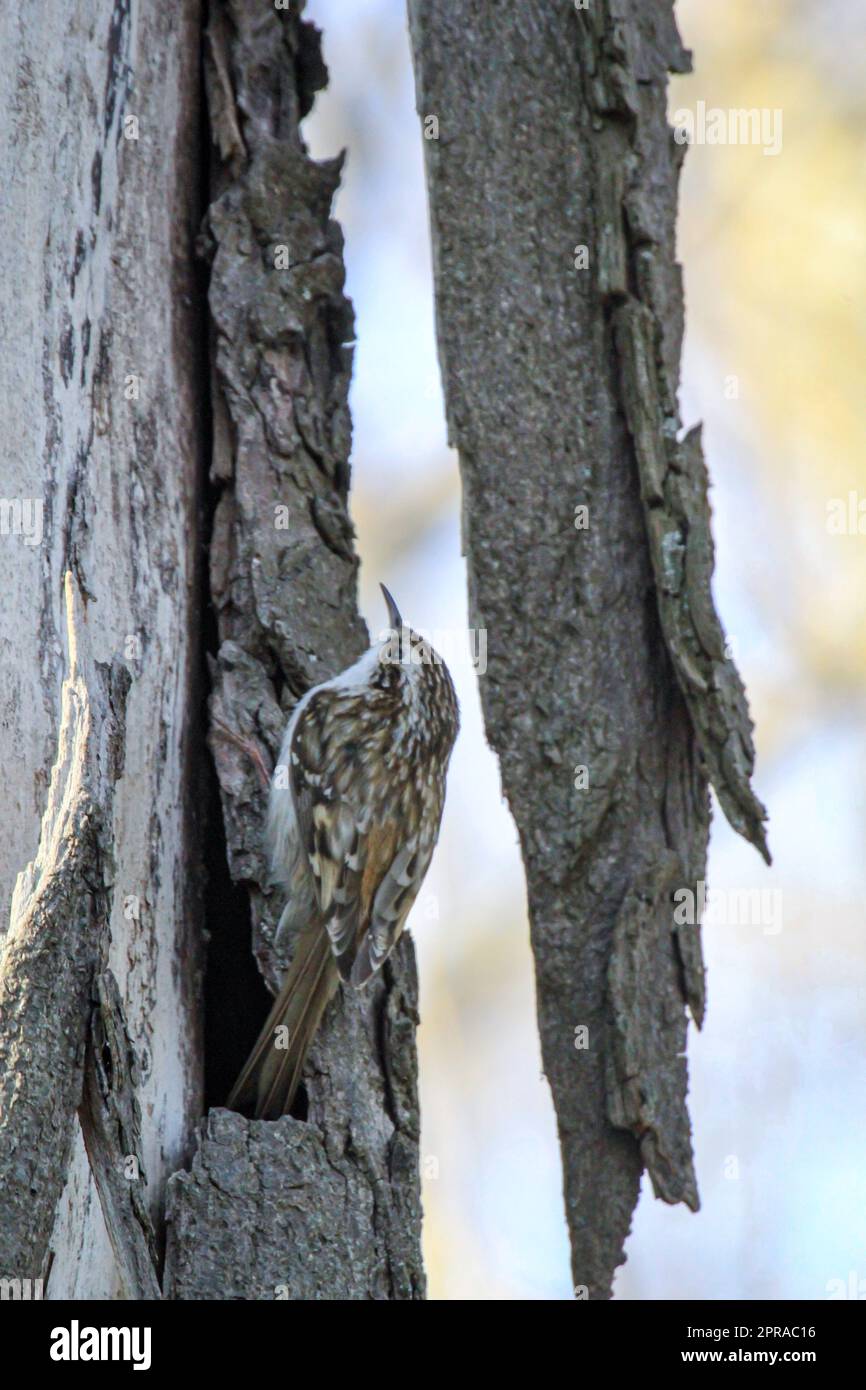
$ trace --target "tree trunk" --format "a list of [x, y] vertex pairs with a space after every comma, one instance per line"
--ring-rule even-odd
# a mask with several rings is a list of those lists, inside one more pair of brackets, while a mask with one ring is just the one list
[[[313, 1049], [298, 1117], [255, 1123], [220, 1107], [264, 1016], [288, 957], [260, 846], [265, 796], [238, 737], [272, 761], [294, 700], [355, 657], [367, 641], [355, 600], [357, 563], [348, 513], [352, 312], [343, 292], [342, 234], [329, 215], [341, 164], [309, 160], [298, 127], [326, 79], [316, 29], [301, 20], [302, 1], [212, 0], [205, 36], [198, 0], [70, 0], [58, 25], [21, 6], [0, 16], [0, 207], [2, 495], [0, 499], [0, 754], [9, 769], [0, 886], [11, 920], [0, 958], [0, 1269], [5, 1279], [46, 1279], [49, 1298], [421, 1298], [415, 965], [408, 937], [365, 998], [335, 998]], [[418, 87], [428, 152], [440, 342], [451, 434], [461, 453], [473, 623], [489, 630], [484, 712], [521, 838], [529, 889], [543, 1053], [559, 1120], [576, 1286], [591, 1297], [608, 1297], [645, 1166], [660, 1197], [697, 1206], [685, 1096], [685, 1009], [703, 1015], [699, 930], [672, 917], [672, 894], [704, 877], [710, 778], [732, 823], [763, 848], [762, 810], [749, 789], [752, 753], [748, 711], [710, 600], [712, 546], [699, 434], [680, 436], [676, 397], [683, 311], [673, 241], [678, 153], [663, 116], [666, 70], [687, 66], [666, 0], [598, 0], [585, 10], [533, 0], [506, 9], [454, 0], [409, 0]], [[203, 43], [208, 137], [198, 95]]]
[[[0, 1271], [10, 1280], [47, 1279], [46, 1296], [202, 1299], [423, 1297], [415, 1046], [417, 993], [412, 943], [407, 937], [365, 999], [335, 999], [309, 1061], [304, 1116], [267, 1124], [214, 1108], [194, 1136], [206, 1102], [220, 1106], [267, 1011], [267, 992], [284, 972], [289, 944], [274, 937], [281, 904], [266, 887], [261, 843], [265, 802], [253, 764], [230, 737], [239, 733], [274, 760], [285, 722], [300, 693], [352, 661], [368, 641], [356, 609], [356, 560], [348, 511], [352, 310], [343, 293], [342, 235], [329, 216], [342, 162], [312, 163], [298, 129], [325, 77], [317, 32], [291, 8], [244, 0], [213, 0], [205, 36], [197, 0], [107, 0], [66, 5], [60, 27], [15, 6], [0, 21], [3, 331], [0, 352], [0, 419], [6, 449], [0, 505], [2, 758], [19, 772], [8, 792], [0, 874], [12, 917], [0, 962]], [[198, 81], [204, 44], [209, 140], [201, 141]], [[205, 746], [207, 684], [214, 774]]]
[[[349, 664], [369, 642], [356, 608], [356, 559], [348, 510], [350, 423], [347, 404], [354, 316], [343, 291], [342, 234], [329, 215], [343, 160], [315, 164], [306, 154], [298, 126], [326, 79], [317, 30], [299, 19], [299, 8], [269, 13], [255, 0], [229, 0], [212, 5], [206, 50], [210, 124], [218, 146], [204, 240], [210, 260], [214, 430], [211, 477], [218, 495], [210, 549], [210, 589], [216, 612], [218, 650], [212, 663], [211, 746], [216, 758], [231, 878], [249, 890], [253, 950], [273, 991], [287, 966], [287, 945], [274, 935], [283, 902], [267, 890], [260, 846], [265, 802], [250, 758], [221, 732], [226, 727], [260, 744], [274, 762], [291, 706], [305, 690]], [[420, 1250], [419, 1121], [415, 1048], [417, 989], [412, 943], [407, 937], [364, 997], [342, 992], [328, 1009], [307, 1068], [306, 1120], [252, 1121], [218, 1109], [209, 1116], [191, 1172], [171, 1182], [167, 1293], [174, 1298], [418, 1298], [425, 1292]], [[267, 1005], [249, 990], [238, 1008], [238, 981], [249, 953], [249, 933], [211, 914], [215, 962], [207, 1005], [220, 1024], [208, 1034], [214, 1101], [224, 1098], [264, 1020]]]
[[[42, 6], [5, 5], [0, 20], [0, 281], [4, 287], [0, 347], [0, 433], [3, 443], [0, 513], [0, 761], [8, 771], [0, 852], [0, 897], [8, 911], [21, 872], [0, 972], [0, 1053], [5, 1071], [0, 1106], [3, 1275], [47, 1279], [46, 1296], [107, 1297], [154, 1290], [140, 1262], [161, 1222], [166, 1177], [188, 1158], [201, 1103], [200, 946], [195, 798], [199, 690], [198, 516], [203, 398], [193, 247], [197, 221], [199, 16], [197, 0], [154, 0], [149, 4], [71, 0], [47, 17]], [[87, 1037], [108, 1040], [121, 1063], [126, 1028], [135, 1042], [137, 1117], [99, 1076]], [[90, 1157], [78, 1118], [86, 1071], [89, 1100], [82, 1111]], [[106, 1172], [126, 1174], [116, 1189]]]
[[488, 665], [480, 686], [488, 736], [500, 759], [504, 789], [518, 827], [527, 877], [542, 1051], [558, 1119], [574, 1281], [578, 1297], [609, 1298], [645, 1167], [659, 1197], [698, 1208], [686, 1099], [686, 1007], [700, 1026], [705, 1002], [699, 928], [675, 920], [673, 894], [704, 878], [709, 819], [708, 776], [734, 826], [763, 849], [762, 809], [748, 786], [753, 757], [747, 707], [710, 599], [712, 545], [699, 433], [682, 438], [676, 402], [684, 311], [674, 234], [680, 148], [664, 118], [667, 71], [688, 71], [668, 0], [594, 0], [588, 7], [535, 0], [507, 7], [464, 0], [408, 0], [418, 105], [426, 141], [439, 343], [451, 442], [460, 450], [472, 626], [487, 629]]

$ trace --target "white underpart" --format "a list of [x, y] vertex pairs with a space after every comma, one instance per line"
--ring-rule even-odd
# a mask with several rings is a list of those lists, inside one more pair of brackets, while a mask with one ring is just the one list
[[298, 839], [296, 810], [291, 786], [292, 774], [292, 741], [299, 720], [312, 698], [321, 690], [330, 689], [360, 692], [369, 687], [372, 677], [378, 667], [382, 645], [378, 642], [372, 646], [353, 664], [330, 679], [310, 688], [296, 704], [284, 733], [277, 766], [288, 770], [290, 786], [278, 786], [272, 779], [269, 803], [267, 837], [270, 865], [270, 883], [290, 883], [298, 857], [303, 851]]

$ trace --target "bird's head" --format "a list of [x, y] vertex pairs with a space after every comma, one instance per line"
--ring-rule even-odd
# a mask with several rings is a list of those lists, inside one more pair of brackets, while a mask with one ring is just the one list
[[374, 683], [399, 695], [402, 704], [415, 708], [419, 721], [428, 723], [430, 732], [449, 739], [449, 751], [458, 727], [458, 708], [452, 680], [445, 662], [426, 639], [406, 624], [392, 595], [384, 585], [380, 585], [387, 607], [388, 629], [382, 634], [378, 650], [378, 669], [373, 678]]
[[387, 608], [388, 622], [387, 628], [380, 636], [379, 663], [386, 666], [404, 665], [408, 668], [422, 665], [425, 661], [438, 659], [429, 644], [422, 636], [410, 628], [404, 621], [394, 598], [384, 584], [380, 584]]

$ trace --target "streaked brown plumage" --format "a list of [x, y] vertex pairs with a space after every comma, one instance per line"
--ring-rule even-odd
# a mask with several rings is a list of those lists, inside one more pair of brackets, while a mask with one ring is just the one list
[[458, 703], [447, 667], [420, 636], [405, 627], [385, 586], [391, 630], [385, 642], [374, 644], [356, 664], [304, 695], [289, 721], [271, 788], [268, 829], [272, 881], [284, 887], [287, 899], [279, 927], [297, 938], [292, 963], [258, 1041], [230, 1096], [229, 1107], [252, 1105], [257, 1118], [277, 1118], [291, 1109], [311, 1042], [339, 982], [359, 989], [376, 973], [396, 943], [427, 871], [437, 838], [444, 801], [446, 770], [458, 729]]

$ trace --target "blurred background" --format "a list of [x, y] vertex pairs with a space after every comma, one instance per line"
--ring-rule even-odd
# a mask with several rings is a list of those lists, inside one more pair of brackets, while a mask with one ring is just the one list
[[[782, 110], [782, 151], [768, 157], [759, 145], [694, 145], [687, 156], [681, 190], [679, 254], [686, 274], [687, 332], [681, 400], [684, 424], [705, 421], [705, 450], [714, 486], [717, 601], [750, 695], [757, 732], [757, 791], [769, 808], [772, 870], [714, 814], [708, 878], [711, 887], [781, 890], [782, 930], [718, 925], [704, 929], [710, 1006], [703, 1033], [689, 1029], [690, 1096], [702, 1212], [665, 1207], [645, 1187], [615, 1287], [619, 1299], [866, 1297], [866, 853], [866, 439], [866, 25], [860, 0], [730, 0], [722, 7], [682, 0], [675, 8], [696, 72], [672, 82], [670, 108], [765, 108]], [[452, 639], [448, 652], [464, 711], [440, 845], [410, 922], [420, 958], [422, 1134], [426, 1255], [431, 1297], [441, 1299], [562, 1299], [572, 1296], [555, 1124], [538, 1048], [523, 877], [513, 822], [501, 799], [497, 765], [486, 744], [469, 650]], [[316, 158], [349, 149], [337, 214], [345, 230], [348, 289], [356, 307], [353, 510], [362, 558], [362, 606], [373, 632], [384, 625], [378, 580], [390, 585], [408, 621], [429, 635], [466, 628], [465, 567], [460, 553], [458, 464], [446, 441], [435, 341], [426, 197], [403, 0], [309, 0], [307, 14], [322, 28], [331, 81], [304, 127]], [[833, 520], [853, 507], [854, 525], [838, 535]]]

